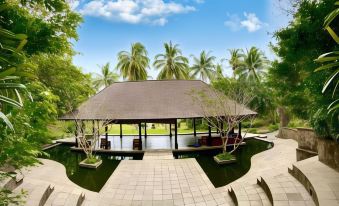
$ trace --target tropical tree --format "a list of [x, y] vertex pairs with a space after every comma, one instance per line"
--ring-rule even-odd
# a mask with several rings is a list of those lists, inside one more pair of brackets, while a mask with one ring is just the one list
[[243, 60], [239, 67], [236, 71], [236, 74], [238, 74], [240, 78], [243, 78], [251, 80], [255, 80], [260, 83], [260, 78], [264, 72], [264, 71], [267, 67], [269, 62], [262, 51], [255, 47], [250, 47], [252, 48], [246, 50], [246, 53], [242, 54]]
[[205, 51], [202, 51], [199, 57], [194, 57], [193, 55], [193, 60], [194, 62], [191, 68], [192, 75], [195, 76], [199, 76], [199, 77], [201, 80], [206, 82], [208, 80], [210, 81], [214, 79], [216, 74], [214, 62], [215, 58], [215, 56], [210, 56], [210, 52], [206, 53]]
[[221, 61], [219, 64], [218, 62], [215, 66], [216, 78], [217, 80], [222, 79], [224, 78], [223, 71], [223, 66]]
[[130, 81], [141, 80], [146, 80], [147, 78], [147, 72], [146, 70], [149, 66], [149, 59], [147, 55], [147, 51], [143, 45], [141, 43], [137, 42], [138, 43], [133, 43], [131, 46], [131, 50], [130, 52], [126, 51], [122, 51], [118, 53], [118, 63], [116, 67], [119, 70], [122, 75], [124, 79], [126, 79]]
[[98, 90], [101, 88], [103, 88], [107, 87], [117, 81], [118, 81], [119, 75], [111, 71], [110, 70], [110, 65], [108, 61], [105, 65], [101, 66], [101, 74], [96, 74], [98, 73], [93, 74], [95, 75], [93, 82], [94, 87]]
[[0, 117], [6, 124], [9, 128], [13, 129], [13, 126], [5, 114], [6, 112], [6, 106], [22, 107], [23, 105], [20, 90], [26, 90], [26, 87], [22, 84], [15, 81], [19, 79], [19, 74], [21, 74], [17, 71], [18, 61], [23, 57], [20, 51], [27, 41], [27, 36], [22, 34], [15, 34], [12, 32], [2, 28], [0, 28]]
[[228, 50], [230, 54], [230, 59], [228, 59], [228, 62], [229, 64], [232, 68], [233, 73], [233, 77], [235, 78], [235, 74], [236, 70], [240, 67], [242, 63], [243, 51], [240, 49], [230, 49]]
[[160, 70], [157, 79], [189, 79], [188, 71], [189, 65], [188, 67], [188, 62], [189, 62], [187, 58], [183, 56], [181, 51], [178, 47], [178, 44], [173, 45], [172, 42], [169, 42], [164, 44], [165, 49], [165, 53], [156, 55], [155, 60], [153, 64], [154, 65], [156, 69]]
[[[338, 63], [339, 57], [339, 51], [337, 50], [335, 51], [334, 51], [323, 54], [316, 59], [316, 63], [317, 62], [325, 64], [315, 70], [316, 71], [329, 70], [329, 71], [333, 70], [333, 71], [326, 81], [321, 92], [324, 93], [330, 85], [334, 82], [335, 86], [332, 93], [332, 97], [334, 97], [339, 84], [339, 61]], [[339, 8], [337, 8], [325, 17], [324, 27], [328, 32], [337, 44], [339, 45], [339, 38], [335, 31], [331, 28], [334, 27], [330, 25], [339, 14]], [[335, 99], [328, 107], [328, 111], [331, 112], [339, 109], [339, 99]], [[334, 4], [339, 7], [339, 1], [338, 1]]]

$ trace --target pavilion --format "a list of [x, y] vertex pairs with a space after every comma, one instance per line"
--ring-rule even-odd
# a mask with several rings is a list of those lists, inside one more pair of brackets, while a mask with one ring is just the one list
[[[192, 95], [192, 91], [204, 91], [212, 97], [213, 91], [209, 85], [199, 80], [150, 80], [148, 81], [140, 81], [118, 82], [111, 85], [90, 98], [76, 109], [72, 112], [59, 119], [64, 120], [70, 120], [93, 121], [93, 126], [95, 121], [108, 121], [112, 124], [120, 124], [120, 137], [122, 137], [122, 124], [138, 124], [139, 128], [139, 140], [141, 143], [142, 123], [161, 123], [170, 125], [170, 131], [172, 125], [174, 125], [175, 149], [178, 149], [178, 144], [177, 119], [193, 119], [194, 136], [196, 136], [196, 132], [195, 119], [202, 118], [206, 115], [203, 110], [198, 104], [194, 103], [194, 99]], [[234, 115], [256, 115], [256, 112], [250, 110], [242, 105], [230, 100], [230, 104], [234, 105], [235, 110], [242, 111], [237, 113], [234, 110]], [[107, 143], [108, 129], [106, 125], [105, 132]], [[211, 137], [211, 126], [209, 126], [209, 137]], [[145, 127], [145, 137], [147, 137], [146, 126]], [[173, 134], [170, 132], [170, 136]]]

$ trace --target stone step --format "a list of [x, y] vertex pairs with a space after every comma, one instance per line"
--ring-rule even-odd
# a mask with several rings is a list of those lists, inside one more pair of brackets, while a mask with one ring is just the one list
[[251, 185], [235, 184], [236, 185], [232, 185], [229, 191], [229, 193], [233, 200], [235, 204], [235, 205], [242, 206], [248, 206], [252, 205], [261, 206], [270, 206], [272, 205], [265, 193], [263, 189], [259, 186], [255, 184]]
[[316, 205], [320, 205], [320, 206], [324, 205], [339, 206], [339, 173], [335, 170], [329, 167], [318, 160], [318, 156], [314, 156], [316, 157], [309, 158], [305, 160], [294, 163], [292, 169], [289, 169], [289, 173], [297, 179], [303, 184], [305, 188], [312, 197]]
[[315, 205], [311, 197], [301, 183], [292, 176], [287, 173], [283, 173], [272, 177], [261, 176], [257, 181], [258, 185], [260, 185], [265, 192], [268, 198], [273, 205], [304, 205], [311, 206]]
[[21, 194], [22, 191], [24, 191], [26, 195], [27, 196], [23, 199], [25, 200], [25, 205], [29, 206], [33, 205], [40, 206], [44, 205], [47, 200], [53, 191], [54, 190], [54, 186], [49, 184], [31, 181], [28, 183], [23, 182], [20, 186], [19, 186], [15, 189], [12, 191], [16, 194]]
[[56, 187], [54, 192], [53, 193], [46, 202], [45, 206], [80, 206], [84, 202], [85, 196], [83, 192], [79, 189], [75, 188], [68, 188]]

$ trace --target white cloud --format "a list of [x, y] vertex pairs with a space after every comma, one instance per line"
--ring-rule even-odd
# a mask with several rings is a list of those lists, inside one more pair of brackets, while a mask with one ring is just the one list
[[230, 20], [225, 21], [224, 24], [225, 26], [230, 27], [228, 28], [232, 31], [237, 31], [241, 29], [240, 24], [241, 20], [238, 15], [232, 14], [233, 15], [228, 14], [227, 15], [229, 19]]
[[231, 31], [237, 31], [243, 28], [247, 29], [248, 32], [254, 32], [260, 29], [264, 26], [267, 25], [261, 21], [260, 20], [256, 15], [255, 13], [246, 13], [245, 11], [244, 15], [244, 19], [241, 19], [238, 15], [234, 14], [232, 15], [228, 14], [229, 19], [228, 20], [224, 22], [225, 26], [229, 27]]
[[253, 13], [246, 13], [245, 11], [244, 15], [246, 18], [246, 20], [241, 21], [241, 25], [246, 28], [249, 32], [254, 32], [262, 28], [263, 23], [261, 22], [257, 16]]
[[171, 15], [185, 13], [195, 11], [194, 7], [181, 4], [173, 2], [165, 2], [162, 0], [91, 0], [81, 6], [83, 7], [78, 10], [84, 15], [98, 17], [102, 17], [110, 20], [124, 22], [133, 24], [142, 23], [146, 23], [156, 25], [164, 25], [168, 22], [167, 17]]

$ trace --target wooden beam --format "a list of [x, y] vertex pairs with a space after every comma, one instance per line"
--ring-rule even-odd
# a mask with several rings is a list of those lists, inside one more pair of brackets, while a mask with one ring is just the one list
[[175, 149], [178, 149], [177, 134], [177, 121], [175, 124]]
[[142, 144], [141, 131], [142, 127], [141, 129], [141, 123], [140, 122], [138, 123], [139, 129], [139, 150], [142, 150]]
[[193, 118], [193, 125], [194, 133], [194, 137], [196, 137], [196, 120], [197, 119]]
[[145, 140], [147, 137], [147, 123], [145, 123], [145, 130], [144, 132], [145, 136]]
[[105, 149], [108, 149], [108, 127], [106, 124], [105, 129], [105, 136], [106, 142]]

